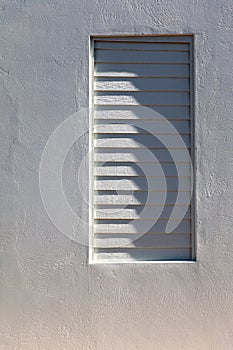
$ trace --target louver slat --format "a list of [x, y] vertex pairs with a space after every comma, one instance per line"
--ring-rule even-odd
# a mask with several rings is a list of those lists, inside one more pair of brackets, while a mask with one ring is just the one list
[[138, 120], [160, 120], [166, 117], [169, 121], [172, 120], [184, 120], [182, 119], [190, 120], [190, 106], [150, 106], [146, 111], [144, 107], [140, 106], [100, 106], [96, 105], [95, 108], [95, 120], [101, 119], [105, 119], [109, 120], [114, 119], [126, 120], [131, 119]]
[[189, 52], [174, 52], [164, 51], [147, 51], [146, 53], [143, 51], [127, 51], [119, 50], [115, 51], [111, 50], [101, 50], [95, 49], [95, 62], [108, 63], [115, 63], [113, 62], [122, 63], [143, 63], [141, 64], [152, 63], [152, 64], [161, 63], [189, 63]]
[[177, 43], [188, 44], [186, 43], [191, 43], [193, 38], [189, 35], [185, 35], [166, 35], [162, 36], [146, 35], [148, 36], [140, 35], [127, 35], [115, 37], [103, 36], [96, 36], [95, 39], [95, 43], [98, 43], [99, 41], [110, 42], [118, 43], [121, 42], [126, 42], [130, 44], [135, 42], [140, 43], [140, 44], [144, 42], [147, 43], [157, 43], [155, 44], [163, 43], [167, 43], [171, 45], [173, 45]]
[[[119, 177], [110, 177], [110, 176], [103, 179], [96, 178], [95, 183], [94, 190], [106, 190], [104, 191], [112, 190], [117, 191], [130, 189], [132, 191], [148, 191], [148, 182], [149, 180], [145, 177], [136, 177], [132, 178], [128, 177], [121, 177], [119, 180]], [[150, 186], [154, 189], [150, 191], [158, 192], [164, 185], [164, 177], [154, 177], [150, 179]], [[166, 180], [167, 191], [177, 191], [178, 187], [178, 178], [174, 177], [167, 177]], [[190, 177], [185, 177], [180, 180], [179, 189], [181, 191], [189, 191], [191, 186], [190, 181], [191, 181]]]
[[172, 162], [172, 157], [174, 157], [177, 162], [185, 162], [186, 156], [186, 149], [179, 149], [151, 148], [150, 146], [150, 151], [144, 147], [145, 148], [131, 148], [129, 151], [129, 148], [118, 148], [116, 147], [102, 148], [99, 147], [95, 149], [94, 160], [100, 162], [130, 162], [147, 163], [151, 161], [151, 155], [154, 156], [154, 162], [164, 163], [165, 162]]
[[143, 64], [134, 64], [120, 63], [122, 64], [116, 63], [95, 63], [95, 76], [106, 77], [174, 77], [178, 78], [180, 77], [184, 78], [184, 77], [188, 78], [189, 74], [190, 68], [188, 64], [149, 64], [151, 63]]
[[[189, 156], [192, 147], [191, 136], [192, 132], [191, 115], [192, 102], [191, 69], [191, 52], [192, 36], [138, 37], [97, 37], [94, 41], [94, 88], [93, 101], [94, 105], [93, 142], [94, 151], [93, 162], [93, 202], [94, 206], [93, 217], [94, 224], [93, 255], [95, 261], [125, 261], [188, 260], [192, 259], [192, 212], [190, 203], [191, 197], [191, 160]], [[168, 234], [166, 230], [167, 224], [172, 220], [174, 224], [173, 231]], [[175, 208], [175, 216], [170, 216]]]
[[[95, 176], [105, 176], [126, 177], [126, 178], [134, 176], [140, 177], [142, 176], [151, 177], [155, 177], [156, 170], [159, 171], [162, 165], [163, 172], [169, 177], [177, 177], [177, 171], [176, 167], [174, 167], [173, 163], [164, 163], [162, 164], [158, 163], [154, 163], [152, 168], [151, 163], [145, 163], [142, 170], [140, 167], [140, 163], [129, 163], [131, 162], [126, 163], [118, 162], [117, 164], [113, 162], [110, 162], [103, 165], [96, 163], [94, 171]], [[190, 176], [190, 170], [191, 168], [189, 163], [185, 163], [183, 164], [179, 164], [179, 174], [184, 177], [185, 176]]]
[[168, 43], [138, 42], [128, 42], [104, 41], [96, 41], [95, 46], [96, 49], [115, 50], [130, 50], [135, 51], [133, 50], [150, 51], [185, 51], [189, 52], [189, 44], [185, 43], [178, 43], [180, 44], [174, 43]]
[[101, 234], [97, 234], [95, 238], [95, 243], [96, 247], [101, 248], [107, 248], [111, 247], [112, 248], [121, 246], [125, 246], [127, 248], [141, 247], [142, 248], [149, 248], [152, 246], [156, 247], [160, 249], [165, 248], [169, 246], [169, 248], [178, 248], [176, 247], [185, 248], [191, 248], [191, 240], [190, 235], [174, 234], [170, 235], [152, 234], [146, 234], [138, 238], [137, 235], [133, 235], [127, 234], [123, 236], [119, 234], [107, 234], [109, 235]]
[[97, 263], [99, 261], [121, 262], [130, 261], [155, 261], [160, 260], [158, 261], [177, 260], [191, 260], [191, 248], [175, 248], [169, 249], [171, 248], [159, 249], [153, 248], [145, 249], [139, 248], [133, 247], [135, 248], [126, 248], [118, 249], [120, 248], [112, 249], [105, 249], [107, 248], [95, 250], [96, 259]]
[[148, 133], [148, 129], [152, 134], [177, 134], [177, 130], [181, 134], [190, 134], [190, 125], [189, 121], [179, 121], [169, 122], [174, 126], [174, 130], [171, 130], [170, 125], [166, 125], [163, 121], [157, 120], [159, 121], [149, 121], [145, 120], [141, 121], [140, 120], [135, 123], [127, 120], [115, 121], [102, 121], [97, 121], [95, 127], [94, 132], [99, 133], [104, 133], [113, 134], [118, 133], [116, 134], [125, 133]]
[[[96, 207], [95, 214], [95, 219], [118, 219], [120, 215], [121, 219], [135, 219], [139, 220], [141, 216], [141, 210], [143, 210], [143, 206], [142, 208], [137, 206], [115, 206], [113, 205], [112, 207], [106, 206], [100, 206]], [[161, 207], [157, 206], [148, 206], [146, 215], [144, 215], [144, 219], [152, 219], [152, 221], [154, 217], [158, 217], [158, 216], [161, 211]], [[167, 219], [170, 215], [171, 211], [171, 207], [170, 206], [166, 206], [163, 210], [163, 219]], [[191, 216], [190, 209], [185, 213], [184, 219], [190, 220]], [[183, 208], [181, 205], [179, 208], [179, 215], [183, 215]]]
[[[102, 134], [98, 134], [96, 139], [94, 143], [95, 147], [106, 148], [143, 148], [148, 149], [157, 149], [166, 148], [164, 144], [160, 140], [152, 135], [148, 134], [137, 135], [119, 134], [119, 137], [112, 133], [111, 135]], [[190, 137], [189, 135], [182, 135], [183, 144], [181, 143], [179, 138], [177, 138], [177, 135], [169, 135], [166, 140], [166, 144], [168, 148], [175, 149], [180, 149], [191, 146]]]
[[[130, 220], [109, 220], [96, 220], [95, 227], [95, 233], [132, 233], [136, 234], [137, 233], [142, 234], [146, 232], [144, 232], [145, 224], [145, 220], [134, 220], [132, 224]], [[148, 220], [147, 223], [149, 230], [145, 233], [161, 234], [165, 234], [164, 231], [168, 221], [167, 219], [159, 219], [155, 224], [153, 220]], [[190, 234], [191, 225], [189, 220], [184, 220], [178, 224], [176, 228], [174, 229], [172, 234], [179, 233], [183, 233]]]
[[139, 91], [135, 92], [110, 92], [104, 91], [106, 92], [96, 92], [95, 95], [94, 103], [100, 105], [182, 105], [186, 106], [189, 105], [189, 92], [160, 92], [162, 91], [156, 92], [143, 92]]
[[118, 78], [99, 78], [95, 82], [94, 86], [96, 91], [155, 91], [189, 91], [189, 78], [149, 78], [151, 77], [143, 78], [137, 78], [137, 80], [134, 78]]
[[[135, 194], [133, 194], [129, 191], [118, 191], [117, 196], [113, 191], [109, 191], [106, 195], [106, 191], [98, 191], [98, 194], [95, 194], [94, 199], [94, 205], [105, 205], [114, 206], [121, 205], [119, 206], [126, 205], [136, 205], [141, 206], [148, 205], [159, 206], [165, 206], [161, 200], [160, 196], [156, 192], [152, 192], [148, 200], [148, 194], [145, 192], [138, 192]], [[191, 196], [190, 192], [180, 192], [180, 206], [187, 206], [190, 202]], [[168, 206], [172, 206], [175, 204], [177, 197], [177, 192], [168, 192], [167, 194], [165, 207]]]

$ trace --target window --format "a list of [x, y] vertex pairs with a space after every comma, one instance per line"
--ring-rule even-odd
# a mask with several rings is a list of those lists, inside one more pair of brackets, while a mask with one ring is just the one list
[[195, 252], [194, 245], [192, 186], [193, 129], [193, 38], [190, 34], [174, 36], [145, 36], [93, 37], [91, 43], [91, 104], [94, 108], [91, 114], [91, 125], [90, 146], [93, 153], [91, 160], [91, 178], [90, 235], [91, 239], [90, 256], [91, 261], [102, 262], [154, 261], [175, 260], [193, 260]]

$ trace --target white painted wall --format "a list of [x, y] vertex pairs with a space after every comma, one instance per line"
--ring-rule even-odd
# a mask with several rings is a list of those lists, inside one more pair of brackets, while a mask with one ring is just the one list
[[[233, 289], [232, 280], [233, 264], [232, 163], [232, 84], [233, 80], [232, 65], [233, 10], [231, 1], [163, 0], [123, 0], [118, 2], [111, 0], [83, 1], [79, 0], [17, 0], [1, 0], [0, 23], [1, 155], [1, 167], [0, 294], [0, 350], [79, 350], [83, 349], [110, 350], [183, 350], [222, 350], [232, 349], [233, 337]], [[64, 120], [80, 108], [88, 106], [88, 35], [93, 34], [139, 34], [196, 33], [196, 95], [197, 199], [197, 263], [189, 264], [180, 263], [105, 265], [88, 265], [87, 260], [88, 249], [67, 238], [52, 224], [43, 207], [39, 191], [39, 162], [46, 142], [53, 130]], [[65, 163], [63, 178], [67, 196], [74, 209], [79, 213], [85, 213], [87, 208], [77, 188], [77, 170], [88, 146], [88, 139], [84, 138], [72, 148]]]

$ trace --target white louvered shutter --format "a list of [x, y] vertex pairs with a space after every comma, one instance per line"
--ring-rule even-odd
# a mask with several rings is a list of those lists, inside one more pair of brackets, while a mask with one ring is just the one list
[[[137, 36], [133, 37], [93, 37], [93, 58], [94, 62], [93, 77], [93, 102], [94, 106], [93, 121], [94, 127], [92, 136], [94, 152], [93, 161], [93, 199], [94, 209], [91, 217], [93, 221], [93, 246], [92, 252], [94, 261], [131, 261], [190, 260], [194, 258], [193, 205], [190, 201], [192, 189], [191, 174], [191, 158], [187, 160], [187, 151], [192, 157], [193, 131], [193, 115], [192, 111], [193, 97], [192, 36]], [[176, 203], [175, 216], [172, 220], [179, 223], [169, 234], [166, 229], [168, 221]]]

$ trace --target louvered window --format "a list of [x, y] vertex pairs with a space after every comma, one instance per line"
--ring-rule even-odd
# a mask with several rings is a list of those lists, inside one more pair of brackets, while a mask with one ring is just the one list
[[94, 154], [91, 158], [90, 231], [90, 259], [97, 262], [130, 261], [194, 260], [193, 202], [192, 200], [193, 116], [193, 37], [187, 35], [181, 36], [158, 36], [92, 37], [91, 49], [91, 103], [93, 107], [91, 118], [90, 147]]

